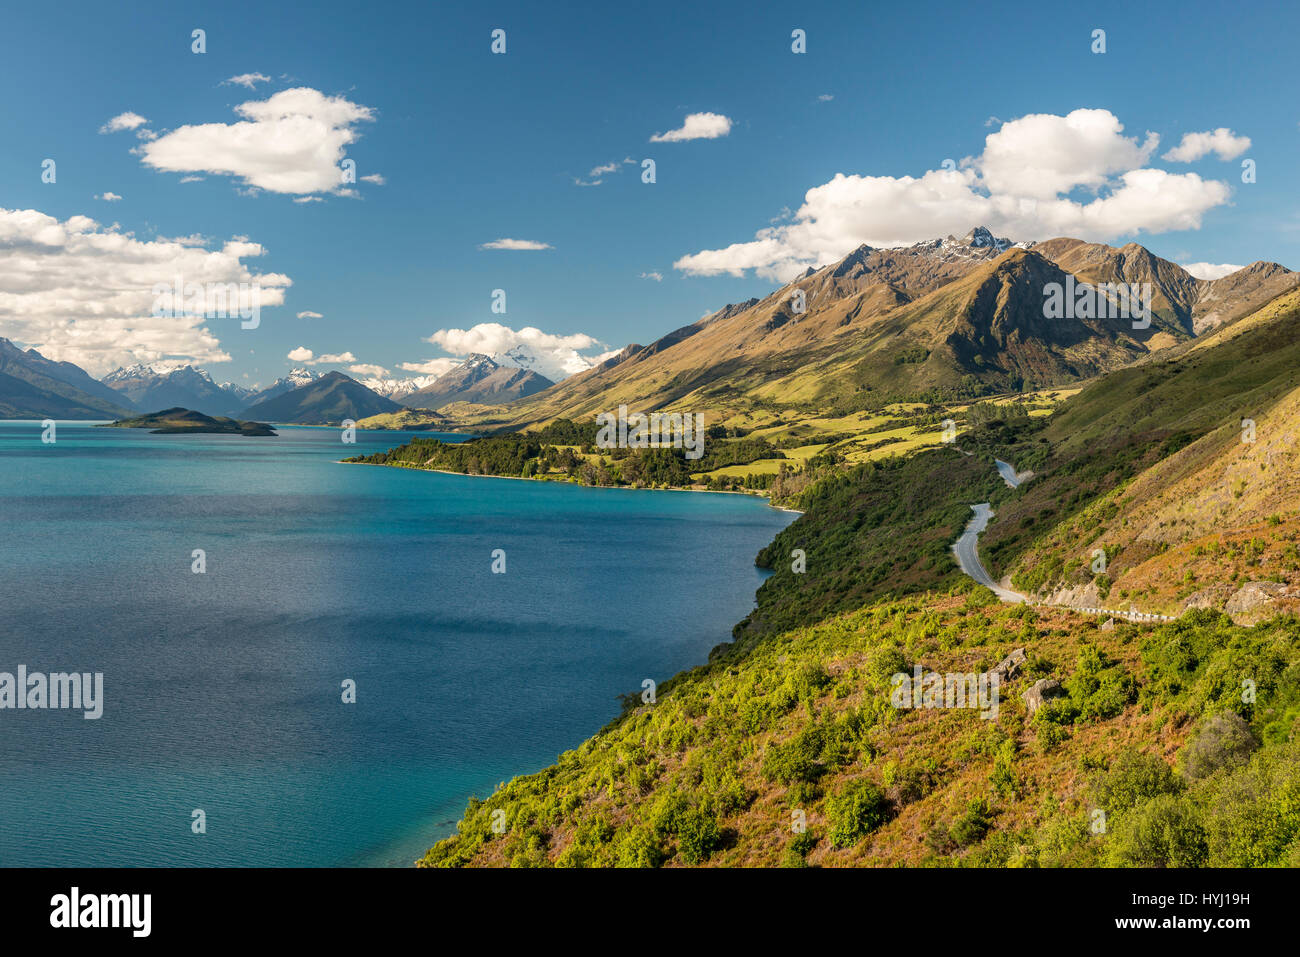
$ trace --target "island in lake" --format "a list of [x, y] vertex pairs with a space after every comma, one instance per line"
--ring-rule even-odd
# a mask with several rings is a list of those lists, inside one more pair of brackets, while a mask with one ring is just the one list
[[176, 407], [150, 414], [122, 419], [100, 426], [120, 428], [146, 428], [157, 434], [192, 433], [238, 434], [248, 436], [277, 436], [270, 425], [258, 422], [238, 420], [226, 417], [212, 417], [192, 410]]

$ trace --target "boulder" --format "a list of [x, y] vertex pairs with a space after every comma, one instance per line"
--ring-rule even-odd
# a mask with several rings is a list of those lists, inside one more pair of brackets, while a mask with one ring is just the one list
[[1114, 617], [1110, 617], [1100, 626], [1100, 630], [1105, 631], [1114, 631], [1116, 627], [1116, 623]]
[[1047, 700], [1065, 695], [1065, 693], [1059, 681], [1055, 679], [1045, 678], [1038, 681], [1024, 693], [1023, 697], [1031, 717]]
[[1012, 679], [1019, 673], [1027, 658], [1024, 648], [1018, 648], [1013, 651], [988, 673], [998, 675], [999, 683], [1004, 683]]

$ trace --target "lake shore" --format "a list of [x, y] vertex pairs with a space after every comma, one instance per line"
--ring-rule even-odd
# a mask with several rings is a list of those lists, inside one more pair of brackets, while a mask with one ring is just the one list
[[[466, 477], [496, 479], [564, 485], [575, 485], [586, 488], [642, 491], [700, 493], [722, 495], [738, 495], [753, 498], [766, 499], [769, 497], [753, 493], [701, 488], [655, 488], [647, 487], [637, 488], [625, 485], [598, 486], [564, 480], [518, 476], [508, 476], [464, 473], [446, 470], [398, 465], [390, 465], [365, 462], [351, 462], [340, 460], [335, 464], [344, 464], [403, 469], [409, 471], [418, 471]], [[772, 509], [802, 515], [802, 510], [772, 504], [769, 499], [767, 506]]]

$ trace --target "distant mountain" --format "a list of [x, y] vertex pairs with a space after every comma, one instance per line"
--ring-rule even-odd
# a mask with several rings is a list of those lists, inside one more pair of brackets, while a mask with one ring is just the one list
[[313, 370], [302, 368], [294, 368], [287, 375], [277, 380], [265, 389], [251, 391], [245, 398], [246, 405], [251, 406], [281, 396], [302, 386], [318, 380], [321, 376]]
[[1107, 282], [1151, 283], [1153, 287], [1153, 311], [1156, 322], [1172, 331], [1196, 336], [1253, 312], [1265, 303], [1300, 285], [1300, 273], [1290, 271], [1276, 263], [1258, 262], [1216, 280], [1198, 280], [1177, 264], [1161, 258], [1134, 242], [1118, 248], [1062, 237], [1034, 245], [1033, 250], [1087, 283]]
[[[838, 262], [812, 269], [766, 296], [727, 306], [640, 348], [630, 348], [601, 365], [569, 377], [545, 392], [513, 402], [504, 412], [505, 421], [520, 426], [561, 416], [579, 419], [626, 404], [644, 409], [687, 408], [724, 416], [777, 408], [840, 414], [904, 400], [955, 400], [1055, 385], [1092, 377], [1187, 342], [1205, 331], [1237, 320], [1300, 283], [1300, 275], [1272, 263], [1258, 263], [1216, 281], [1203, 281], [1135, 244], [1117, 248], [1070, 239], [1015, 243], [978, 226], [963, 237], [946, 237], [885, 250], [862, 245]], [[1152, 319], [1150, 329], [1133, 329], [1131, 319], [1049, 318], [1045, 304], [1049, 286], [1099, 282], [1152, 283]]]
[[531, 370], [501, 365], [488, 355], [471, 354], [465, 362], [439, 377], [429, 385], [401, 398], [401, 403], [409, 407], [435, 410], [452, 402], [462, 401], [484, 404], [498, 404], [533, 395], [553, 385], [553, 381]]
[[378, 394], [396, 401], [400, 401], [402, 397], [415, 392], [432, 384], [439, 377], [435, 375], [422, 375], [408, 378], [374, 377], [358, 380], [365, 386]]
[[116, 391], [138, 409], [183, 408], [214, 416], [229, 416], [247, 403], [249, 391], [229, 384], [218, 386], [208, 373], [191, 365], [171, 366], [137, 364], [129, 367], [117, 369], [103, 378], [102, 383]]
[[339, 425], [345, 419], [357, 421], [379, 414], [402, 411], [403, 406], [374, 392], [345, 374], [335, 371], [319, 377], [293, 390], [251, 405], [240, 414], [240, 418], [282, 423]]
[[74, 363], [49, 361], [34, 349], [23, 351], [6, 338], [0, 338], [0, 418], [43, 418], [48, 417], [78, 419], [116, 418], [133, 410], [129, 401], [94, 379]]

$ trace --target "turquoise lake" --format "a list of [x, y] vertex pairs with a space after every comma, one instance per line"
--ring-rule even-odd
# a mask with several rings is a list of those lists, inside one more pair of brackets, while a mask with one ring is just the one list
[[[278, 438], [168, 435], [59, 422], [55, 444], [42, 444], [39, 422], [0, 422], [0, 672], [103, 672], [104, 712], [97, 721], [70, 710], [0, 710], [0, 865], [407, 866], [454, 827], [470, 795], [487, 796], [501, 780], [540, 769], [596, 732], [619, 711], [617, 696], [699, 664], [748, 612], [763, 575], [752, 559], [794, 516], [747, 496], [605, 489], [338, 464], [340, 458], [402, 444], [405, 434], [360, 432], [345, 446], [337, 429], [281, 428]], [[506, 574], [492, 574], [494, 549], [506, 551]], [[344, 680], [356, 681], [356, 703], [342, 702]], [[206, 834], [191, 832], [196, 808], [206, 815]], [[192, 571], [195, 549], [205, 552], [206, 573]]]

